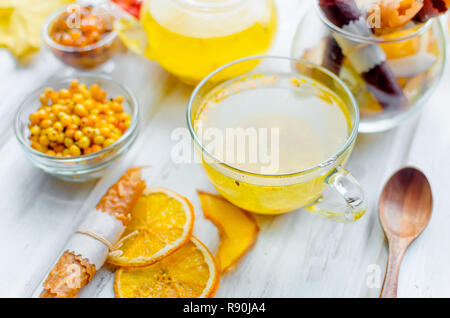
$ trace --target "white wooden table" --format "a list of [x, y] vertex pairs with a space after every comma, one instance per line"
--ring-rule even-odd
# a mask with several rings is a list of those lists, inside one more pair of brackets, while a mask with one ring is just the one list
[[[405, 165], [419, 166], [431, 180], [434, 197], [434, 208], [432, 220], [423, 234], [408, 250], [402, 265], [398, 293], [400, 297], [450, 297], [450, 230], [450, 70], [447, 68], [444, 79], [419, 119], [407, 122], [399, 128], [385, 133], [370, 135], [360, 135], [348, 167], [362, 183], [369, 201], [369, 208], [365, 216], [354, 224], [338, 224], [302, 211], [298, 211], [278, 217], [264, 217], [261, 222], [262, 230], [256, 245], [243, 260], [237, 269], [222, 277], [217, 297], [378, 297], [384, 274], [387, 257], [386, 241], [378, 219], [377, 202], [383, 184], [395, 170]], [[174, 128], [185, 127], [185, 108], [192, 88], [183, 85], [163, 71], [157, 64], [140, 58], [128, 52], [115, 58], [115, 68], [110, 75], [126, 84], [137, 94], [142, 110], [142, 124], [139, 137], [132, 150], [110, 169], [102, 179], [81, 184], [64, 182], [53, 178], [31, 165], [25, 158], [13, 134], [12, 121], [18, 105], [27, 93], [56, 76], [71, 74], [71, 70], [61, 64], [46, 51], [40, 51], [28, 65], [18, 65], [6, 51], [0, 50], [0, 246], [0, 297], [24, 297], [33, 296], [87, 210], [93, 207], [109, 186], [131, 165], [152, 165], [144, 174], [148, 185], [166, 187], [187, 196], [195, 206], [196, 218], [194, 233], [215, 252], [218, 242], [217, 231], [211, 223], [203, 218], [196, 189], [214, 191], [198, 164], [174, 164], [171, 160], [170, 151], [175, 142], [169, 138]], [[289, 55], [291, 42], [298, 22], [304, 12], [306, 0], [278, 0], [280, 22], [278, 36], [272, 54]], [[110, 270], [103, 268], [82, 292], [80, 297], [112, 297], [114, 276]]]

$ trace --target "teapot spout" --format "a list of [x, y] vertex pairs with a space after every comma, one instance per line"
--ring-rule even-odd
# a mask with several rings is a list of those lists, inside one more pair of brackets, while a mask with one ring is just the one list
[[138, 19], [133, 18], [129, 19], [123, 18], [114, 22], [114, 29], [125, 46], [133, 52], [137, 54], [145, 57], [150, 58], [147, 53], [148, 45], [148, 40], [144, 29], [141, 23]]

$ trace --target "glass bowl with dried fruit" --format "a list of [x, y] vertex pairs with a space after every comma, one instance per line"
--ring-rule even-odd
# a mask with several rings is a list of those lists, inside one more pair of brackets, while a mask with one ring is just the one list
[[90, 4], [86, 5], [72, 4], [64, 7], [51, 15], [44, 24], [42, 31], [42, 36], [46, 44], [54, 56], [66, 64], [79, 69], [92, 69], [102, 64], [110, 59], [118, 49], [119, 41], [117, 37], [117, 33], [113, 30], [113, 25], [118, 13], [118, 8], [108, 2], [94, 5]]
[[36, 166], [55, 177], [69, 181], [83, 181], [102, 176], [107, 167], [122, 155], [127, 152], [134, 142], [138, 133], [139, 108], [136, 98], [130, 90], [121, 84], [105, 76], [97, 75], [81, 75], [75, 78], [68, 77], [57, 80], [32, 92], [21, 104], [15, 118], [14, 128], [16, 136], [28, 159]]
[[292, 57], [306, 60], [325, 67], [340, 77], [352, 91], [358, 103], [361, 117], [359, 131], [365, 133], [381, 132], [397, 126], [413, 115], [419, 113], [442, 77], [445, 61], [445, 40], [444, 31], [439, 19], [431, 18], [424, 3], [416, 1], [402, 1], [402, 7], [398, 1], [380, 0], [372, 1], [370, 7], [365, 0], [314, 0], [316, 12], [308, 14], [300, 21], [292, 48]]

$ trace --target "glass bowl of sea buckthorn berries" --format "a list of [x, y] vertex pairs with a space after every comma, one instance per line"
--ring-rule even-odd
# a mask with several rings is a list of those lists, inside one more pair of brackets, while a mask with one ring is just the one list
[[136, 99], [131, 91], [121, 84], [105, 76], [97, 75], [81, 75], [76, 78], [70, 77], [59, 79], [40, 88], [31, 93], [21, 104], [16, 115], [14, 126], [16, 136], [21, 146], [32, 163], [46, 172], [58, 178], [70, 181], [84, 181], [102, 176], [108, 166], [129, 150], [137, 137], [138, 129], [139, 108]]
[[44, 24], [42, 34], [44, 41], [54, 55], [60, 60], [66, 64], [79, 69], [91, 69], [100, 65], [110, 59], [118, 49], [119, 41], [116, 33], [113, 28], [113, 23], [117, 16], [117, 8], [108, 2], [97, 5], [87, 5], [71, 4], [53, 13]]

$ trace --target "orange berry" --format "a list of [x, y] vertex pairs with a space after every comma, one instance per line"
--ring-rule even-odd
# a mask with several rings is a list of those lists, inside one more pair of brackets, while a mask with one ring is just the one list
[[66, 137], [71, 138], [74, 136], [75, 130], [71, 129], [67, 129], [64, 134], [65, 134]]
[[78, 141], [79, 140], [84, 137], [84, 135], [82, 131], [78, 130], [74, 132], [73, 138]]
[[112, 102], [110, 107], [113, 111], [117, 113], [121, 113], [123, 110], [123, 109], [122, 105], [116, 102]]
[[61, 144], [57, 145], [52, 149], [57, 153], [62, 153], [63, 149], [64, 151], [64, 146]]
[[88, 115], [88, 112], [85, 107], [81, 104], [77, 104], [74, 108], [74, 110], [75, 114], [81, 117], [84, 117]]
[[115, 142], [115, 140], [111, 138], [109, 138], [105, 140], [103, 144], [104, 149], [105, 148], [111, 145]]
[[72, 122], [72, 118], [68, 115], [64, 113], [63, 114], [60, 118], [61, 124], [65, 127], [69, 126]]
[[62, 144], [63, 143], [65, 138], [65, 134], [62, 132], [61, 131], [58, 135], [56, 142], [57, 140], [57, 142]]
[[72, 97], [74, 102], [80, 104], [84, 102], [84, 96], [81, 94], [77, 93], [72, 96], [74, 97]]
[[62, 123], [59, 121], [58, 121], [54, 123], [53, 126], [54, 129], [59, 132], [62, 132], [64, 128]]
[[44, 135], [41, 135], [39, 139], [39, 143], [43, 146], [48, 146], [50, 142], [48, 137]]
[[39, 124], [40, 120], [40, 116], [38, 112], [37, 112], [30, 114], [29, 119], [32, 124]]
[[73, 115], [71, 116], [72, 124], [79, 125], [81, 121], [79, 116], [77, 115]]
[[87, 126], [82, 129], [83, 134], [89, 138], [94, 138], [95, 136], [94, 129], [91, 127]]
[[92, 100], [88, 99], [89, 100], [85, 100], [83, 103], [83, 106], [88, 110], [89, 110], [93, 109], [94, 105], [94, 104]]
[[96, 144], [91, 147], [92, 152], [96, 152], [102, 150], [102, 147], [100, 145]]
[[60, 112], [61, 112], [62, 108], [63, 107], [59, 104], [55, 104], [51, 106], [51, 111], [56, 114]]
[[48, 119], [52, 121], [53, 122], [57, 121], [57, 115], [56, 117], [55, 113], [51, 112], [48, 114]]
[[30, 129], [30, 133], [35, 136], [39, 135], [40, 131], [40, 129], [39, 125], [35, 125]]
[[71, 145], [73, 146], [70, 146], [69, 150], [71, 155], [73, 156], [77, 156], [81, 155], [81, 150], [75, 145]]
[[90, 139], [87, 137], [86, 136], [82, 137], [80, 140], [79, 139], [77, 143], [79, 147], [85, 149], [89, 147], [91, 142], [90, 143]]
[[45, 129], [51, 126], [52, 126], [52, 121], [49, 119], [45, 119], [40, 123], [40, 127], [43, 129]]
[[100, 128], [100, 132], [101, 136], [106, 137], [104, 138], [108, 137], [111, 131], [108, 127], [104, 126]]
[[94, 143], [98, 145], [102, 145], [104, 143], [105, 139], [105, 137], [101, 135], [98, 135], [94, 137]]
[[67, 136], [64, 140], [64, 145], [68, 148], [74, 144], [74, 142], [72, 138], [67, 138]]
[[51, 141], [56, 141], [59, 135], [59, 133], [55, 130], [53, 130], [49, 132], [48, 135], [48, 139]]
[[60, 98], [65, 99], [67, 99], [71, 97], [71, 94], [69, 90], [67, 89], [61, 89], [59, 92]]
[[43, 120], [48, 118], [48, 113], [44, 110], [42, 109], [38, 111], [38, 113], [40, 120]]

